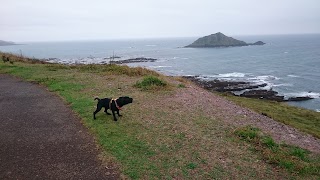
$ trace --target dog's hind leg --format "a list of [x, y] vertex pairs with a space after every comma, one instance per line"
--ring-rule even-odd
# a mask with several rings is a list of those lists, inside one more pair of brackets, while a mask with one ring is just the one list
[[97, 109], [96, 110], [93, 114], [94, 119], [96, 119], [96, 115], [95, 117], [96, 113], [98, 113], [102, 108], [102, 106], [98, 106], [97, 104]]

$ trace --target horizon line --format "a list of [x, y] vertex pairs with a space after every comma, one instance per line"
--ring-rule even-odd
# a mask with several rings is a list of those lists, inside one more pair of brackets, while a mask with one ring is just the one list
[[[177, 36], [157, 37], [130, 37], [106, 38], [102, 38], [98, 39], [94, 38], [82, 39], [75, 39], [55, 40], [36, 40], [32, 41], [28, 40], [24, 41], [18, 41], [6, 40], [0, 39], [0, 40], [9, 42], [20, 43], [25, 43], [30, 42], [28, 43], [53, 42], [68, 42], [87, 41], [114, 41], [131, 40], [156, 39], [166, 39], [185, 38], [197, 38], [209, 35], [207, 34], [208, 35], [196, 36]], [[290, 35], [316, 35], [320, 34], [320, 33], [291, 33], [283, 34], [285, 33], [281, 33], [277, 34], [242, 34], [226, 35], [229, 36], [271, 36]]]

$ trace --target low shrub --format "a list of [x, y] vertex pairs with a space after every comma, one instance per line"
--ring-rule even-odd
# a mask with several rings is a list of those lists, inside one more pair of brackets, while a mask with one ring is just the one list
[[135, 87], [142, 88], [140, 89], [147, 90], [158, 89], [160, 88], [168, 86], [166, 82], [162, 80], [157, 77], [153, 76], [145, 76], [142, 81], [138, 81], [135, 85]]

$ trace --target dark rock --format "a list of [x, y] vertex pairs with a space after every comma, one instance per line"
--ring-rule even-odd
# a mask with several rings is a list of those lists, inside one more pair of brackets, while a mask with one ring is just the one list
[[240, 91], [248, 89], [253, 89], [261, 87], [265, 87], [267, 85], [266, 83], [260, 84], [252, 84], [248, 82], [238, 81], [224, 81], [216, 79], [215, 80], [207, 81], [199, 79], [199, 77], [195, 76], [184, 76], [184, 78], [188, 79], [196, 83], [202, 87], [209, 90], [212, 90], [220, 92], [221, 92]]
[[253, 45], [264, 45], [265, 43], [261, 41], [258, 41], [252, 44]]
[[123, 64], [132, 63], [147, 62], [154, 62], [158, 59], [150, 58], [140, 57], [138, 58], [133, 58], [125, 60], [110, 61], [110, 64]]
[[266, 90], [257, 89], [253, 90], [247, 91], [241, 94], [240, 96], [243, 97], [253, 98], [262, 99], [266, 99], [271, 100], [278, 101], [280, 102], [285, 101], [284, 98], [284, 96], [277, 96], [278, 92], [271, 90]]
[[262, 98], [270, 96], [275, 96], [273, 95], [279, 94], [275, 91], [271, 90], [249, 90], [251, 91], [247, 91], [240, 95], [241, 96], [249, 97]]
[[292, 97], [288, 98], [288, 101], [303, 101], [307, 100], [314, 99], [314, 98], [307, 96], [303, 97]]

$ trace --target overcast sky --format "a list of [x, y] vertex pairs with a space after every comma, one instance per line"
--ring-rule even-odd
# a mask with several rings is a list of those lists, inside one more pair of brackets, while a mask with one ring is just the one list
[[195, 37], [202, 36], [218, 32], [222, 32], [227, 35], [291, 34], [312, 33], [320, 33], [320, 0], [0, 0], [0, 39], [3, 40], [20, 42], [27, 41], [50, 41], [73, 40], [94, 40], [134, 38], [171, 37]]

